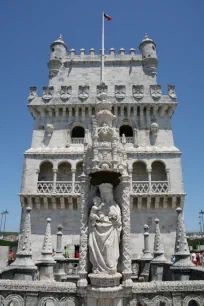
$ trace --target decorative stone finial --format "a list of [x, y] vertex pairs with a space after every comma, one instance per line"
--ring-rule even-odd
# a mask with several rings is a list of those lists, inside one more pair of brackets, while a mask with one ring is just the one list
[[51, 224], [51, 219], [49, 218], [47, 218], [47, 223], [46, 230], [44, 238], [42, 250], [41, 254], [44, 255], [48, 255], [49, 257], [49, 259], [53, 259], [52, 256], [52, 242], [51, 231], [51, 227], [50, 222]]
[[56, 247], [56, 253], [55, 260], [62, 259], [64, 259], [62, 248], [62, 234], [63, 236], [62, 229], [63, 227], [60, 223], [57, 227], [58, 231], [56, 235], [57, 236]]
[[159, 222], [159, 219], [155, 219], [156, 227], [154, 242], [154, 257], [153, 261], [157, 261], [162, 262], [166, 261], [166, 259], [164, 255], [164, 250], [163, 243], [161, 237]]
[[60, 34], [58, 39], [61, 40], [63, 40], [62, 34]]
[[181, 209], [180, 207], [176, 209], [177, 215], [177, 226], [176, 233], [175, 250], [175, 256], [184, 255], [190, 256], [190, 253], [187, 241], [186, 235], [184, 222], [183, 218], [182, 207]]
[[32, 256], [31, 243], [31, 230], [30, 215], [31, 209], [32, 208], [28, 207], [26, 209], [26, 215], [24, 224], [24, 228], [18, 244], [18, 248], [17, 255], [27, 255]]

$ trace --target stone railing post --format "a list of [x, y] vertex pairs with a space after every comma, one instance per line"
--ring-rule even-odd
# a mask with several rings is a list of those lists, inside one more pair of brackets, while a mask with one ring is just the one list
[[147, 169], [148, 175], [149, 191], [150, 193], [152, 191], [151, 180], [151, 174], [152, 170], [151, 169]]
[[88, 259], [87, 261], [88, 243], [88, 214], [87, 205], [89, 189], [89, 182], [87, 178], [84, 173], [80, 176], [81, 182], [81, 208], [80, 215], [81, 213], [80, 226], [80, 249], [79, 270], [79, 279], [77, 285], [82, 288], [86, 287], [88, 283], [87, 281], [87, 277], [88, 273], [87, 265]]
[[54, 258], [54, 259], [56, 262], [55, 270], [54, 273], [54, 277], [56, 281], [61, 281], [62, 277], [66, 275], [65, 271], [64, 270], [64, 261], [65, 259], [63, 255], [62, 246], [62, 234], [63, 236], [62, 230], [63, 226], [59, 224], [57, 228], [58, 230], [56, 234], [57, 239], [56, 240], [56, 254]]
[[168, 191], [172, 190], [171, 189], [170, 178], [170, 169], [166, 169], [167, 177], [168, 187]]
[[75, 193], [75, 183], [76, 169], [73, 169], [71, 170], [72, 174], [72, 193]]
[[123, 267], [122, 265], [123, 285], [126, 287], [130, 287], [132, 286], [132, 282], [131, 275], [132, 277], [131, 260], [131, 252], [130, 231], [130, 179], [128, 175], [124, 176], [123, 175], [121, 179], [122, 195], [122, 201], [121, 205], [122, 213], [122, 258]]
[[56, 185], [57, 175], [58, 169], [53, 169], [53, 193], [56, 193]]
[[148, 229], [149, 231], [149, 227], [148, 225], [144, 225], [144, 246], [143, 255], [141, 258], [141, 269], [140, 280], [148, 281], [149, 280], [150, 270], [150, 263], [153, 258], [153, 257], [150, 251], [149, 234]]

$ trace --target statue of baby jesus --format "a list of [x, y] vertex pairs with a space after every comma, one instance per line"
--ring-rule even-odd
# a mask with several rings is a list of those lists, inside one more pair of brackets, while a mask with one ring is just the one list
[[102, 203], [100, 197], [97, 196], [93, 198], [93, 205], [91, 209], [90, 216], [91, 222], [92, 220], [92, 226], [95, 226], [97, 220], [103, 220], [104, 216], [104, 215], [101, 210], [104, 205], [104, 203]]

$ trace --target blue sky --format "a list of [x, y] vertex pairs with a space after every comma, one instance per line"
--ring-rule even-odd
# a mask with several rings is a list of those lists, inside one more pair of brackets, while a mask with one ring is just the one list
[[106, 51], [113, 46], [117, 51], [122, 47], [128, 50], [132, 47], [136, 50], [146, 31], [156, 43], [159, 61], [158, 76], [158, 83], [162, 85], [164, 94], [168, 84], [175, 84], [179, 104], [172, 120], [175, 144], [183, 152], [182, 161], [186, 196], [185, 209], [186, 225], [188, 230], [198, 230], [198, 210], [204, 209], [203, 194], [203, 180], [204, 166], [202, 161], [204, 146], [204, 126], [203, 122], [204, 106], [203, 97], [204, 79], [203, 75], [204, 67], [204, 38], [203, 34], [204, 24], [204, 0], [173, 0], [169, 1], [159, 0], [152, 1], [116, 0], [91, 1], [49, 0], [8, 0], [0, 2], [0, 37], [1, 41], [0, 58], [1, 109], [0, 114], [0, 157], [1, 162], [0, 181], [0, 211], [7, 208], [9, 212], [6, 230], [18, 230], [20, 218], [20, 203], [18, 195], [20, 189], [23, 160], [23, 152], [30, 147], [33, 124], [33, 120], [26, 106], [30, 86], [36, 86], [40, 89], [48, 83], [48, 74], [47, 63], [49, 56], [49, 44], [62, 33], [69, 49], [74, 47], [78, 53], [80, 48], [84, 48], [88, 51], [93, 46], [98, 54], [101, 47], [101, 14], [103, 10], [112, 17], [112, 22], [106, 24], [105, 43]]

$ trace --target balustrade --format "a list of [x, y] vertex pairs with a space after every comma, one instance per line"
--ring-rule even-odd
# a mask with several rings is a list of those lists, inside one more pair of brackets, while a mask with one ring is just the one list
[[84, 144], [84, 137], [78, 138], [77, 137], [73, 137], [72, 140], [72, 144]]
[[[63, 194], [71, 194], [72, 192], [72, 181], [56, 181], [55, 185], [55, 189], [53, 181], [38, 181], [37, 184], [37, 193], [44, 193], [42, 194], [49, 193], [54, 193], [52, 192]], [[78, 181], [77, 180], [74, 184], [74, 193], [80, 193], [81, 189], [80, 182]]]
[[[134, 143], [134, 138], [132, 137], [125, 137], [126, 141], [126, 143]], [[120, 141], [122, 142], [122, 137], [120, 137]]]
[[[151, 181], [151, 184], [149, 184], [149, 181], [132, 181], [132, 192], [135, 194], [149, 193], [150, 191], [153, 193], [165, 193], [169, 191], [168, 181]], [[151, 191], [149, 186], [149, 185], [151, 185]]]

